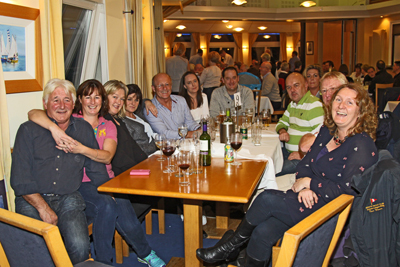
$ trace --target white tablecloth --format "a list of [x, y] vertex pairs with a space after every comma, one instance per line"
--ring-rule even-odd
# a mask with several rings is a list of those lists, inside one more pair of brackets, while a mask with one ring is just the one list
[[[260, 105], [260, 110], [262, 111], [263, 109], [268, 110], [269, 108], [272, 115], [274, 112], [274, 110], [270, 100], [267, 96], [261, 96]], [[255, 101], [256, 112], [258, 112], [257, 108], [258, 102], [258, 96]]]
[[[283, 157], [281, 148], [281, 144], [278, 137], [279, 135], [274, 131], [275, 127], [271, 126], [267, 130], [263, 130], [262, 137], [261, 146], [255, 146], [252, 142], [251, 138], [244, 140], [241, 148], [238, 152], [238, 159], [248, 159], [269, 160], [262, 178], [258, 187], [258, 189], [278, 189], [277, 183], [274, 175], [282, 170], [283, 162]], [[212, 157], [217, 157], [221, 158], [224, 157], [224, 144], [219, 143], [219, 138], [212, 144]]]
[[384, 111], [388, 111], [393, 112], [393, 111], [397, 106], [400, 102], [400, 101], [388, 101], [385, 107]]

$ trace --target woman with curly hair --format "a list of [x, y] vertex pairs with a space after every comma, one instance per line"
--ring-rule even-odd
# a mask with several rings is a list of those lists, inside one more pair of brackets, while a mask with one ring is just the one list
[[211, 263], [228, 259], [232, 259], [241, 245], [248, 241], [246, 260], [244, 266], [265, 267], [270, 260], [273, 245], [283, 236], [284, 232], [315, 211], [342, 194], [356, 195], [351, 186], [352, 175], [361, 174], [378, 161], [378, 154], [374, 142], [377, 123], [374, 106], [366, 91], [358, 85], [341, 85], [332, 98], [330, 105], [326, 107], [325, 125], [321, 129], [313, 145], [302, 161], [297, 165], [296, 180], [291, 189], [286, 192], [274, 190], [266, 190], [258, 196], [235, 232], [223, 243], [210, 248], [202, 248], [197, 250], [198, 257], [206, 262]]

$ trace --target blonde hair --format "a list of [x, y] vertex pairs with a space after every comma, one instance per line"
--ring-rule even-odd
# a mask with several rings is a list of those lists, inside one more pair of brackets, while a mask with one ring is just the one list
[[46, 104], [47, 104], [49, 96], [52, 93], [58, 88], [62, 88], [66, 94], [71, 94], [72, 96], [73, 103], [75, 103], [76, 99], [76, 90], [73, 84], [69, 81], [56, 78], [49, 80], [45, 86], [43, 92], [43, 99], [45, 103]]
[[[105, 91], [106, 89], [107, 96], [112, 94], [116, 92], [117, 90], [122, 89], [124, 90], [125, 94], [125, 99], [127, 97], [128, 89], [126, 85], [121, 81], [115, 80], [109, 80], [111, 81], [107, 81], [104, 85]], [[125, 116], [125, 102], [117, 115], [120, 118], [126, 117]]]
[[219, 53], [215, 51], [211, 51], [208, 55], [208, 60], [214, 63], [216, 63], [216, 64], [220, 62], [220, 55]]
[[186, 49], [184, 44], [179, 42], [177, 43], [176, 43], [173, 49], [173, 55], [178, 55], [180, 56], [185, 53]]

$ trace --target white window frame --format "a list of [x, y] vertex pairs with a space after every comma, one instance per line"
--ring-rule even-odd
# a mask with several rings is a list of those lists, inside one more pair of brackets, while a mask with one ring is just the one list
[[97, 1], [95, 2], [87, 0], [63, 0], [63, 4], [65, 4], [85, 9], [92, 10], [92, 14], [89, 29], [89, 34], [87, 40], [85, 51], [85, 56], [83, 60], [82, 71], [80, 82], [81, 83], [86, 80], [95, 78], [99, 52], [100, 50], [102, 84], [109, 80], [108, 63], [107, 35], [106, 26], [106, 17], [104, 3], [103, 1]]

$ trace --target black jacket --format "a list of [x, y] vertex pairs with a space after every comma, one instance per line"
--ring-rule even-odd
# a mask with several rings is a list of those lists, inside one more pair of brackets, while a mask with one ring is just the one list
[[353, 177], [352, 185], [360, 194], [354, 198], [352, 211], [350, 219], [350, 229], [352, 241], [361, 266], [369, 266], [374, 267], [381, 266], [389, 267], [400, 266], [400, 231], [399, 227], [400, 219], [400, 164], [393, 159], [387, 150], [381, 150], [379, 153], [379, 161], [364, 173]]

